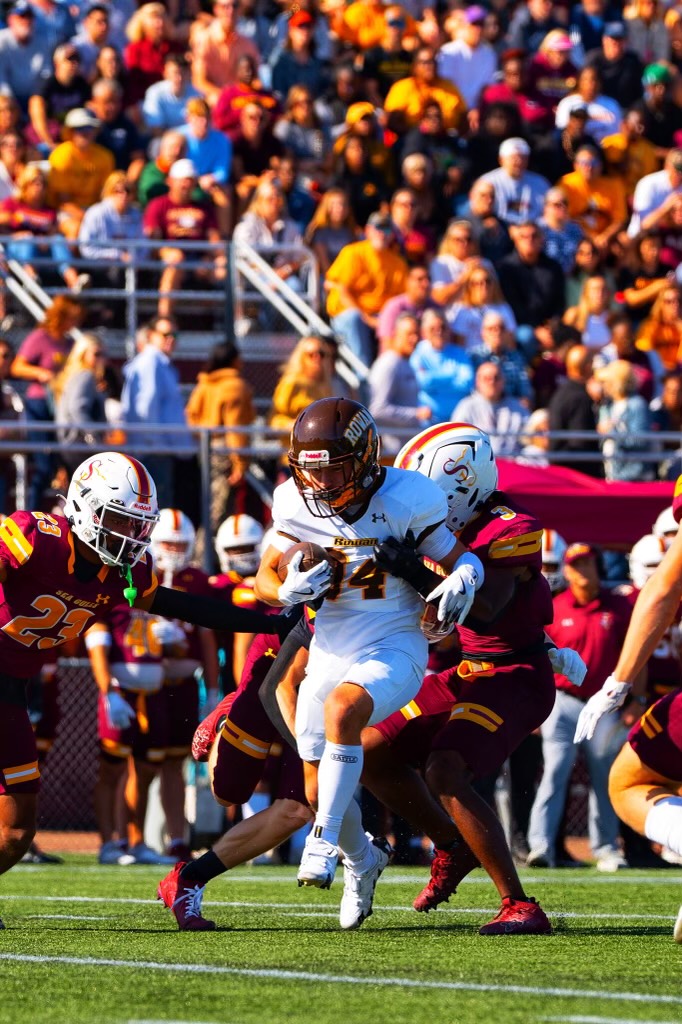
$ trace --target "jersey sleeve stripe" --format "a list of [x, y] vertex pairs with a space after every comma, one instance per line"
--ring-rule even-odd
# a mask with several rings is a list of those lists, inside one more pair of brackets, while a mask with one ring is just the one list
[[488, 554], [491, 559], [499, 559], [534, 554], [541, 550], [543, 530], [538, 530], [530, 533], [508, 538], [501, 538], [490, 544]]
[[20, 565], [23, 565], [30, 557], [33, 551], [33, 546], [25, 537], [16, 523], [11, 518], [7, 518], [0, 526], [0, 540], [5, 543], [7, 547]]
[[6, 784], [11, 785], [34, 780], [40, 778], [40, 773], [37, 760], [36, 761], [3, 769], [3, 773]]
[[424, 528], [416, 540], [415, 547], [419, 548], [422, 543], [437, 529], [445, 522], [445, 518], [438, 521]]

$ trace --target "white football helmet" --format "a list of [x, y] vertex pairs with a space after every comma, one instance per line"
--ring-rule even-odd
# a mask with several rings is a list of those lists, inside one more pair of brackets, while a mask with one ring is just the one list
[[651, 577], [663, 558], [667, 547], [664, 537], [651, 534], [641, 537], [633, 547], [629, 556], [629, 567], [631, 580], [635, 587], [641, 590], [647, 581]]
[[563, 561], [567, 546], [567, 542], [556, 530], [544, 528], [542, 546], [542, 573], [548, 582], [553, 595], [566, 588], [566, 583], [563, 571]]
[[105, 565], [133, 567], [144, 554], [149, 546], [152, 530], [158, 520], [158, 507], [155, 483], [143, 464], [134, 458], [117, 452], [105, 452], [89, 457], [75, 470], [68, 489], [63, 514], [70, 521], [74, 534], [85, 544], [96, 552]]
[[255, 575], [259, 567], [261, 546], [264, 534], [263, 527], [249, 515], [241, 514], [229, 517], [221, 524], [216, 534], [215, 547], [219, 560], [221, 572], [226, 573], [233, 571], [243, 578]]
[[446, 521], [449, 528], [454, 532], [462, 530], [497, 487], [498, 473], [490, 440], [487, 434], [473, 425], [464, 423], [444, 423], [432, 428], [427, 428], [404, 445], [393, 463], [396, 468], [417, 471], [435, 481], [447, 497], [449, 513]]
[[177, 509], [165, 508], [160, 511], [159, 520], [153, 531], [150, 544], [150, 548], [155, 566], [162, 571], [174, 573], [181, 571], [189, 565], [193, 554], [196, 535], [195, 529], [190, 519], [182, 511]]
[[665, 551], [670, 546], [678, 531], [678, 524], [674, 517], [672, 505], [660, 512], [652, 528], [652, 534], [663, 539], [665, 544]]

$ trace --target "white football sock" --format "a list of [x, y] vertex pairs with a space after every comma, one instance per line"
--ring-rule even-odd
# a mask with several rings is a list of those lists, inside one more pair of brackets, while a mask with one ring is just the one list
[[371, 862], [370, 852], [371, 848], [369, 840], [363, 828], [362, 821], [361, 809], [356, 799], [352, 799], [344, 816], [339, 835], [338, 846], [343, 853], [345, 863], [357, 873], [361, 873], [364, 868], [369, 866], [367, 862]]
[[645, 822], [645, 834], [647, 838], [668, 848], [678, 855], [682, 855], [682, 797], [672, 796], [658, 801], [648, 813]]
[[318, 769], [318, 810], [314, 824], [313, 835], [318, 838], [323, 838], [334, 846], [338, 846], [340, 831], [344, 816], [352, 800], [361, 775], [363, 763], [363, 751], [361, 745], [349, 745], [337, 744], [327, 741]]

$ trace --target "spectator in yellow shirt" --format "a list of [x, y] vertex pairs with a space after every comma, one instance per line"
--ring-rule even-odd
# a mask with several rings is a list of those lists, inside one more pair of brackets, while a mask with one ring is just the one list
[[110, 151], [94, 142], [94, 138], [101, 125], [101, 121], [85, 108], [78, 108], [69, 112], [65, 120], [65, 127], [70, 130], [71, 137], [53, 150], [49, 158], [48, 196], [50, 205], [57, 209], [60, 232], [69, 239], [76, 239], [86, 209], [99, 201], [105, 181], [115, 168], [114, 156]]
[[625, 187], [619, 179], [606, 178], [602, 172], [602, 160], [600, 154], [591, 146], [582, 146], [577, 150], [574, 162], [574, 171], [563, 176], [558, 183], [568, 199], [570, 219], [576, 221], [603, 253], [608, 250], [611, 240], [625, 224], [627, 217]]
[[646, 128], [641, 110], [633, 109], [627, 112], [621, 123], [620, 132], [604, 137], [601, 147], [609, 174], [622, 180], [625, 186], [628, 199], [631, 200], [636, 186], [640, 179], [659, 170], [660, 164], [656, 148], [644, 135]]
[[325, 288], [328, 293], [327, 308], [332, 327], [358, 358], [368, 367], [373, 360], [375, 349], [374, 332], [377, 326], [379, 313], [387, 300], [404, 292], [408, 271], [406, 263], [391, 247], [394, 237], [393, 225], [389, 217], [375, 212], [367, 221], [366, 240], [345, 245], [328, 271], [325, 280]]
[[[387, 6], [380, 0], [356, 0], [345, 9], [341, 8], [340, 14], [334, 26], [340, 38], [361, 52], [380, 45], [386, 33], [386, 22]], [[390, 10], [395, 13], [398, 8], [405, 19], [404, 39], [417, 39], [417, 25], [404, 9], [393, 3]]]
[[467, 109], [465, 101], [457, 88], [447, 80], [438, 77], [434, 50], [429, 47], [421, 47], [416, 51], [412, 76], [397, 81], [390, 89], [385, 101], [384, 108], [389, 117], [389, 126], [399, 134], [418, 125], [425, 105], [430, 101], [437, 102], [443, 114], [444, 127], [448, 130], [459, 129], [466, 118]]

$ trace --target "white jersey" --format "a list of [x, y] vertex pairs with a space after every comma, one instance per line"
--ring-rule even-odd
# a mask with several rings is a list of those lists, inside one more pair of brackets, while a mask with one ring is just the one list
[[416, 472], [387, 468], [382, 481], [359, 517], [350, 521], [340, 515], [322, 519], [311, 514], [292, 479], [279, 486], [274, 493], [272, 545], [283, 552], [297, 542], [306, 541], [318, 544], [334, 552], [343, 561], [343, 578], [329, 590], [316, 616], [314, 644], [321, 650], [341, 656], [384, 641], [400, 632], [418, 631], [424, 602], [409, 584], [378, 569], [373, 559], [373, 546], [390, 537], [403, 541], [410, 530], [421, 554], [437, 563], [453, 549], [455, 538], [445, 525], [447, 502], [444, 494], [433, 481]]

